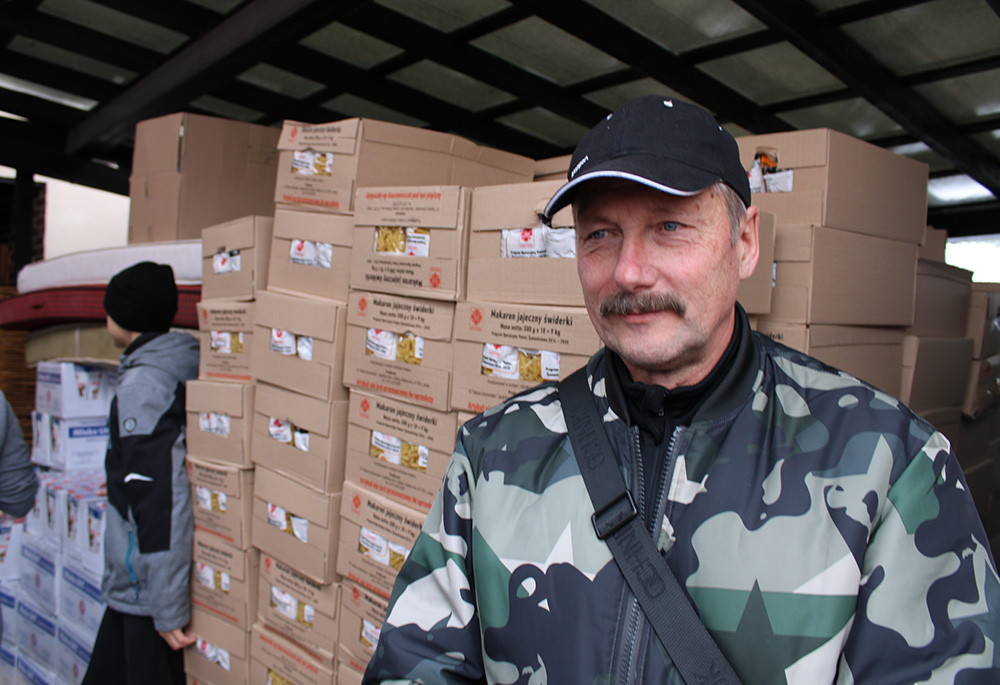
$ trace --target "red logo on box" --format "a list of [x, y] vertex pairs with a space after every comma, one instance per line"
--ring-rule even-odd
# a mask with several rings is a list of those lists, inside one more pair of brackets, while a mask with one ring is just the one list
[[352, 589], [352, 595], [354, 600], [356, 601], [360, 598], [360, 594], [359, 590], [355, 587], [353, 588]]
[[370, 404], [368, 400], [364, 399], [361, 403], [361, 407], [363, 414], [367, 414], [370, 408]]
[[265, 566], [268, 571], [270, 570], [272, 563], [271, 557], [267, 556], [269, 557], [265, 557]]
[[432, 288], [436, 288], [440, 287], [441, 283], [441, 276], [437, 273], [433, 273], [430, 278], [430, 283]]
[[478, 328], [483, 320], [483, 315], [481, 310], [477, 307], [478, 308], [473, 308], [470, 315], [470, 319], [473, 327]]
[[361, 312], [364, 312], [367, 307], [367, 302], [366, 298], [362, 297], [359, 301], [358, 303], [358, 307]]
[[359, 495], [355, 494], [354, 498], [352, 500], [352, 504], [355, 511], [359, 510], [361, 505], [362, 501]]
[[294, 126], [291, 130], [290, 135], [290, 139], [294, 140], [296, 137], [298, 133], [299, 128], [298, 126]]

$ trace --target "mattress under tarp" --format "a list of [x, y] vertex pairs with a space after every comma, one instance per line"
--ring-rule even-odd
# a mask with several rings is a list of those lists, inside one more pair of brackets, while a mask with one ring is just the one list
[[[107, 321], [103, 303], [105, 285], [73, 286], [46, 289], [21, 294], [0, 302], [0, 328], [32, 331], [45, 327], [59, 324]], [[178, 311], [172, 325], [179, 328], [197, 328], [196, 304], [201, 298], [201, 285], [178, 285]]]

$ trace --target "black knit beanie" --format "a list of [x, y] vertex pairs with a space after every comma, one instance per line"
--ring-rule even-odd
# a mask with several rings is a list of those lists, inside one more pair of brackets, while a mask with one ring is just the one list
[[106, 288], [104, 299], [104, 310], [119, 326], [128, 331], [143, 333], [168, 331], [178, 309], [178, 295], [172, 267], [147, 261], [138, 263], [121, 271], [110, 280]]

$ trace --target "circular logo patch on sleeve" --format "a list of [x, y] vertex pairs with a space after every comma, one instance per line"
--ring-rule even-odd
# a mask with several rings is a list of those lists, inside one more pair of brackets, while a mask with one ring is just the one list
[[123, 423], [123, 427], [126, 432], [130, 433], [135, 430], [137, 422], [135, 418], [127, 418]]

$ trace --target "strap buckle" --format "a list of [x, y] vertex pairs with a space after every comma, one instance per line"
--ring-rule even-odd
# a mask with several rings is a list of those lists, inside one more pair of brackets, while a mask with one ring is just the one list
[[638, 515], [634, 500], [630, 491], [625, 488], [619, 495], [596, 511], [592, 516], [592, 523], [598, 538], [603, 540], [612, 535]]

